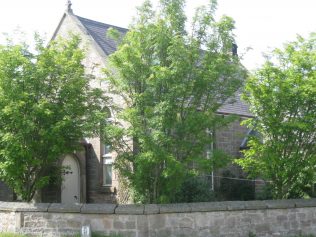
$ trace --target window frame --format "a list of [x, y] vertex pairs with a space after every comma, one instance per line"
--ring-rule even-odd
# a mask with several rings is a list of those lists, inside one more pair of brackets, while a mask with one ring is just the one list
[[[107, 187], [111, 187], [113, 183], [113, 159], [111, 154], [110, 151], [107, 153], [102, 155], [102, 186]], [[104, 147], [103, 151], [105, 151], [105, 146], [107, 145], [104, 145]], [[110, 179], [110, 180], [107, 179], [111, 178]]]

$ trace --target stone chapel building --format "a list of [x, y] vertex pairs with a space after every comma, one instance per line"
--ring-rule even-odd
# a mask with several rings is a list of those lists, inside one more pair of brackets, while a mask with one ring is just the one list
[[[82, 203], [115, 203], [119, 201], [124, 202], [126, 199], [120, 189], [117, 175], [112, 168], [113, 158], [112, 154], [108, 147], [98, 138], [86, 139], [82, 142], [83, 149], [72, 154], [64, 156], [61, 161], [62, 165], [72, 168], [63, 174], [64, 178], [62, 185], [58, 187], [48, 187], [41, 191], [41, 202]], [[70, 33], [81, 36], [83, 46], [86, 50], [86, 57], [83, 63], [86, 68], [86, 73], [94, 75], [97, 79], [103, 77], [101, 69], [107, 66], [107, 57], [116, 50], [116, 43], [112, 40], [106, 37], [106, 31], [111, 27], [124, 35], [128, 30], [123, 28], [99, 22], [81, 17], [74, 14], [71, 8], [71, 3], [69, 2], [68, 7], [61, 19], [53, 35], [52, 40], [59, 36], [64, 37], [68, 37]], [[227, 103], [218, 110], [218, 114], [223, 116], [232, 114], [237, 115], [241, 118], [232, 123], [227, 127], [215, 133], [215, 141], [214, 146], [235, 157], [240, 156], [240, 149], [244, 139], [248, 132], [247, 128], [240, 126], [240, 121], [244, 119], [252, 117], [247, 105], [240, 100], [240, 94], [235, 98], [233, 103]], [[5, 201], [9, 201], [13, 199], [13, 193], [7, 188], [5, 184], [0, 183], [0, 200]], [[92, 86], [101, 87], [106, 91], [107, 84], [96, 80]], [[119, 104], [120, 98], [113, 98], [113, 102]]]

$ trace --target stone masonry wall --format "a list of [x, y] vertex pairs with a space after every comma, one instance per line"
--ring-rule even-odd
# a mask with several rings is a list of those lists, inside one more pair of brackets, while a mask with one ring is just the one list
[[78, 234], [82, 225], [90, 225], [92, 232], [98, 232], [104, 234], [119, 234], [123, 237], [190, 237], [246, 237], [253, 232], [257, 237], [278, 236], [292, 236], [300, 234], [316, 234], [316, 199], [308, 200], [286, 200], [264, 201], [196, 203], [188, 204], [138, 205], [92, 204], [75, 204], [71, 205], [53, 204], [33, 204], [0, 202], [0, 232], [14, 232], [39, 236], [69, 236]]
[[[247, 136], [248, 128], [245, 126], [241, 126], [240, 124], [245, 118], [241, 118], [237, 119], [225, 127], [220, 129], [215, 132], [215, 142], [214, 147], [223, 151], [230, 156], [234, 158], [242, 157], [242, 153], [240, 151], [240, 147], [244, 138]], [[244, 175], [240, 167], [236, 165], [231, 164], [228, 166], [215, 171], [215, 175], [220, 176], [228, 176], [224, 174], [227, 170], [228, 172], [236, 177], [242, 178]], [[215, 189], [218, 189], [221, 185], [221, 181], [224, 179], [219, 178], [215, 178], [214, 183], [215, 181]], [[230, 181], [226, 179], [225, 182]]]
[[[90, 85], [93, 87], [100, 88], [107, 92], [108, 86], [106, 82], [98, 80], [105, 77], [101, 69], [106, 66], [107, 62], [106, 58], [102, 56], [102, 51], [89, 34], [89, 32], [85, 29], [74, 15], [66, 13], [61, 22], [55, 34], [55, 37], [60, 36], [64, 38], [69, 38], [70, 34], [79, 35], [82, 41], [81, 44], [85, 52], [85, 59], [82, 61], [85, 67], [85, 71], [88, 75], [92, 75], [97, 79], [92, 81]], [[102, 151], [100, 138], [95, 137], [88, 139], [92, 146], [89, 148], [86, 166], [86, 181], [87, 183], [84, 196], [86, 197], [86, 201], [90, 203], [102, 203], [106, 202], [109, 203], [116, 202], [116, 195], [115, 191], [118, 187], [118, 181], [116, 178], [116, 173], [113, 171], [112, 187], [103, 186], [102, 179], [103, 175], [102, 166]], [[112, 101], [118, 101], [114, 97]]]
[[244, 126], [239, 125], [243, 119], [242, 118], [234, 121], [227, 126], [215, 132], [215, 147], [224, 151], [228, 154], [236, 158], [241, 156], [240, 150], [240, 146], [244, 138], [246, 137], [248, 129]]

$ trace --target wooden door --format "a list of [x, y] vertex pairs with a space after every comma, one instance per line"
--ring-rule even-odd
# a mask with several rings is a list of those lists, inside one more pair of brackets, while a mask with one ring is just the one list
[[62, 163], [62, 166], [66, 168], [63, 173], [63, 178], [61, 190], [61, 202], [64, 203], [79, 203], [80, 201], [80, 171], [78, 162], [76, 158], [70, 155], [67, 155], [64, 159]]

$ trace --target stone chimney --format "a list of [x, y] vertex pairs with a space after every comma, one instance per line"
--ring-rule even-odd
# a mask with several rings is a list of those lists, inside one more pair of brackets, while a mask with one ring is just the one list
[[66, 12], [72, 14], [73, 14], [72, 5], [71, 0], [67, 0], [66, 7]]
[[237, 51], [238, 47], [237, 44], [233, 43], [232, 46], [232, 55], [234, 56], [238, 56], [238, 52]]

